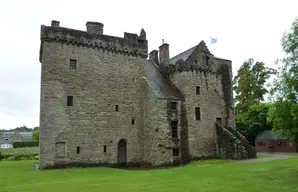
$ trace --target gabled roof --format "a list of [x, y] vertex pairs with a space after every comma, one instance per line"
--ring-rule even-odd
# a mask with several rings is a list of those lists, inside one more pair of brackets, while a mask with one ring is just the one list
[[170, 59], [170, 63], [175, 64], [179, 59], [180, 61], [180, 59], [184, 61], [188, 59], [190, 55], [191, 55], [197, 46], [195, 46], [175, 56]]
[[208, 56], [213, 57], [213, 56], [210, 52], [204, 41], [202, 40], [199, 44], [179, 54], [175, 56], [170, 59], [170, 63], [175, 64], [179, 59], [180, 61], [180, 59], [184, 61], [187, 60], [196, 49], [197, 47], [202, 46], [203, 46], [203, 47], [205, 51], [208, 55]]
[[178, 88], [173, 85], [169, 79], [165, 78], [159, 70], [157, 66], [153, 61], [149, 60], [147, 60], [145, 67], [146, 80], [149, 86], [154, 93], [157, 97], [159, 99], [176, 100], [180, 100], [180, 101], [184, 100], [184, 96], [183, 95]]
[[281, 137], [282, 138], [277, 138], [277, 136], [271, 131], [273, 130], [266, 130], [262, 132], [256, 137], [255, 141], [256, 140], [276, 140], [281, 139], [285, 139], [287, 138]]

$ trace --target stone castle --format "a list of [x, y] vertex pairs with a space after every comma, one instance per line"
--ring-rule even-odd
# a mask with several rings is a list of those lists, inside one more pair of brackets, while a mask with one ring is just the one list
[[39, 165], [41, 169], [78, 165], [141, 166], [155, 167], [182, 164], [191, 160], [205, 158], [217, 158], [246, 159], [255, 157], [255, 150], [240, 133], [235, 130], [234, 105], [232, 87], [232, 61], [215, 57], [208, 49], [203, 40], [197, 45], [171, 58], [169, 51], [169, 44], [163, 43], [158, 50], [153, 50], [148, 54], [148, 42], [145, 31], [141, 30], [140, 35], [125, 32], [123, 37], [116, 37], [107, 35], [103, 33], [104, 24], [97, 22], [87, 22], [86, 31], [82, 31], [60, 27], [60, 21], [52, 21], [51, 26], [41, 26], [40, 40], [41, 84], [40, 117], [40, 156]]

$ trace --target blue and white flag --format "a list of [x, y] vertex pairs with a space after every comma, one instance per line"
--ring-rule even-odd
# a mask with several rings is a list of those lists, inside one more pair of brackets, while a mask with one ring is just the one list
[[215, 44], [217, 42], [217, 38], [212, 38], [210, 37], [211, 44]]

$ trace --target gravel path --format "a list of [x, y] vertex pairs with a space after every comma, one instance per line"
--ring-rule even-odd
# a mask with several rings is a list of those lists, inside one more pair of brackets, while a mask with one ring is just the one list
[[277, 160], [284, 159], [293, 158], [297, 158], [298, 156], [296, 156], [289, 154], [290, 155], [286, 154], [267, 154], [265, 155], [270, 155], [271, 157], [258, 158], [256, 159], [241, 160], [235, 163], [246, 163], [261, 162], [268, 161]]

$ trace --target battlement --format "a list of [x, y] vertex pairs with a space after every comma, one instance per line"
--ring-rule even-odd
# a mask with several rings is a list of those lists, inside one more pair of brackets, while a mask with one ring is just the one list
[[119, 37], [111, 36], [103, 34], [103, 24], [98, 22], [87, 22], [86, 24], [87, 28], [86, 31], [77, 30], [73, 29], [60, 27], [60, 21], [52, 21], [51, 26], [41, 25], [41, 31], [40, 36], [41, 42], [46, 41], [53, 41], [80, 46], [84, 46], [96, 49], [103, 49], [108, 51], [137, 56], [144, 58], [148, 58], [148, 43], [146, 39], [146, 33], [142, 28], [140, 35], [128, 33], [124, 33], [124, 38]]

